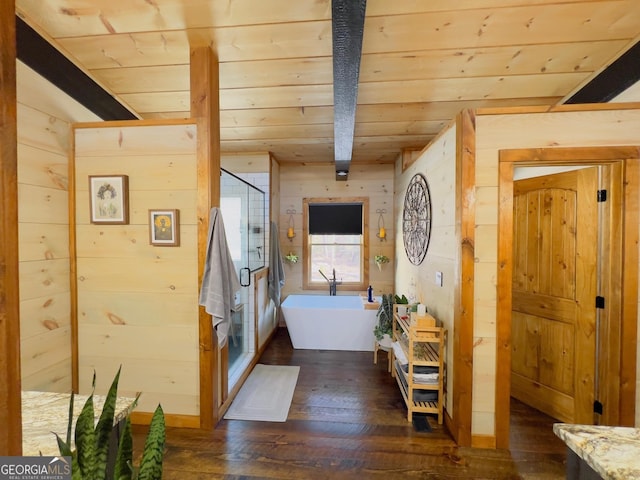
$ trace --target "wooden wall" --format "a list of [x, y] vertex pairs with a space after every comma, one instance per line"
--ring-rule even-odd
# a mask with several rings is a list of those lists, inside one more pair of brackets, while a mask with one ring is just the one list
[[[288, 294], [303, 292], [302, 265], [302, 248], [303, 236], [302, 211], [303, 197], [369, 197], [369, 228], [370, 262], [369, 267], [370, 277], [369, 281], [373, 288], [375, 295], [394, 292], [394, 278], [395, 262], [394, 247], [395, 229], [393, 223], [393, 186], [394, 169], [393, 165], [351, 165], [349, 181], [335, 181], [335, 165], [297, 165], [280, 164], [280, 214], [278, 219], [281, 250], [285, 256], [290, 250], [301, 256], [297, 264], [285, 263], [286, 284], [283, 289], [283, 300]], [[378, 221], [377, 209], [386, 209], [384, 216], [388, 239], [382, 242], [376, 237]], [[286, 236], [289, 220], [288, 210], [295, 210], [294, 219], [295, 237], [291, 242]], [[387, 255], [392, 260], [379, 271], [372, 258], [379, 253]], [[346, 293], [338, 287], [338, 294]], [[336, 276], [340, 277], [339, 268]], [[313, 293], [321, 293], [314, 289]]]
[[[119, 393], [132, 396], [139, 391], [143, 392], [137, 412], [150, 412], [161, 401], [166, 414], [199, 416], [198, 273], [196, 124], [190, 121], [156, 122], [138, 121], [75, 125], [75, 199], [76, 223], [78, 355], [80, 392], [88, 392], [94, 368], [100, 391], [106, 388], [121, 364], [122, 370]], [[128, 174], [130, 223], [126, 225], [96, 225], [89, 222], [88, 175]], [[148, 209], [180, 209], [180, 247], [158, 247], [149, 244]]]
[[68, 166], [70, 122], [96, 120], [94, 115], [22, 63], [17, 61], [18, 128], [19, 248], [21, 348], [22, 387], [26, 390], [69, 392], [72, 386], [71, 351], [70, 289], [69, 280], [70, 270], [68, 196]]
[[[475, 312], [474, 361], [473, 381], [474, 387], [472, 432], [475, 438], [495, 436], [496, 414], [495, 390], [501, 379], [496, 378], [496, 330], [498, 208], [498, 157], [500, 149], [624, 145], [640, 145], [640, 109], [631, 109], [617, 104], [595, 110], [587, 110], [583, 107], [560, 107], [552, 112], [541, 111], [528, 113], [514, 110], [480, 110], [476, 112], [476, 190], [475, 293], [474, 308]], [[640, 403], [636, 404], [636, 425], [640, 425]], [[640, 392], [640, 381], [636, 389]]]
[[[396, 262], [396, 292], [425, 304], [429, 312], [448, 330], [446, 363], [447, 367], [447, 390], [445, 408], [450, 417], [454, 418], [453, 403], [452, 373], [454, 368], [453, 347], [454, 297], [459, 283], [457, 270], [459, 266], [459, 242], [456, 236], [456, 131], [455, 125], [443, 131], [440, 136], [424, 150], [410, 166], [403, 172], [401, 161], [397, 161], [395, 182], [394, 211], [396, 238], [395, 254]], [[426, 257], [420, 265], [416, 266], [409, 261], [405, 252], [402, 234], [402, 217], [405, 193], [410, 180], [417, 172], [425, 175], [430, 189], [432, 205], [432, 230]], [[443, 273], [443, 286], [436, 285], [435, 276], [437, 271]]]

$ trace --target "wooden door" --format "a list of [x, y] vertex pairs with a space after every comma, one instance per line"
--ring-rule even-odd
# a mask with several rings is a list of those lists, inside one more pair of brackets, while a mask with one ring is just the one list
[[533, 178], [514, 182], [514, 222], [512, 316], [512, 376], [511, 392], [514, 397], [564, 422], [593, 423], [594, 380], [596, 345], [596, 319], [597, 203], [598, 168], [592, 167], [559, 174]]

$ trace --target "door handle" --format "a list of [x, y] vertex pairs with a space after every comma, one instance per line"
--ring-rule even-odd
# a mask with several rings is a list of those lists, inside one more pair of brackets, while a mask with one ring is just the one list
[[[250, 272], [250, 268], [246, 267], [240, 269], [240, 284], [242, 287], [246, 287], [250, 286], [251, 282]], [[243, 277], [244, 277], [243, 273], [246, 269], [247, 274], [247, 278], [246, 283], [243, 281]]]

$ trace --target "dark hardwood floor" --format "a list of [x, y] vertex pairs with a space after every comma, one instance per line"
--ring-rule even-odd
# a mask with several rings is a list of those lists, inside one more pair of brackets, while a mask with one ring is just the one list
[[[288, 419], [283, 423], [222, 420], [214, 431], [168, 428], [163, 479], [377, 479], [562, 479], [565, 473], [565, 446], [552, 432], [553, 420], [515, 400], [512, 404], [511, 451], [458, 447], [435, 417], [430, 417], [431, 433], [416, 432], [406, 417], [406, 410], [394, 379], [386, 371], [386, 353], [382, 353], [376, 366], [371, 352], [352, 352], [293, 350], [286, 329], [280, 328], [260, 359], [261, 364], [300, 365], [300, 372]], [[135, 449], [141, 448], [147, 430], [136, 426], [134, 436]]]

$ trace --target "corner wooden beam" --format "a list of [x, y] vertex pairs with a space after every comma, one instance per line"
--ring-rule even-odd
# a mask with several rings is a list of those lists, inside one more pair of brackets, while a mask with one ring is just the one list
[[461, 259], [459, 275], [459, 286], [456, 290], [453, 345], [454, 356], [457, 360], [456, 368], [453, 374], [453, 410], [454, 414], [452, 434], [459, 446], [472, 446], [472, 411], [474, 328], [474, 293], [476, 201], [475, 190], [475, 113], [471, 110], [464, 110], [457, 117], [457, 123], [456, 184], [456, 218], [460, 219], [457, 226]]
[[21, 376], [20, 365], [20, 343], [18, 267], [17, 159], [16, 53], [15, 10], [14, 1], [0, 3], [0, 205], [0, 410], [0, 456], [14, 456], [22, 454]]
[[[191, 115], [197, 122], [197, 174], [198, 262], [198, 286], [202, 283], [208, 238], [210, 208], [220, 205], [220, 133], [219, 110], [219, 62], [211, 47], [207, 46], [192, 46], [190, 50], [190, 69]], [[220, 371], [224, 370], [224, 376], [226, 381], [226, 370], [219, 368], [217, 340], [213, 334], [211, 319], [202, 306], [199, 311], [200, 400], [200, 427], [204, 429], [212, 429], [217, 422], [218, 399], [220, 394], [218, 387]], [[219, 389], [225, 391], [226, 382]]]

